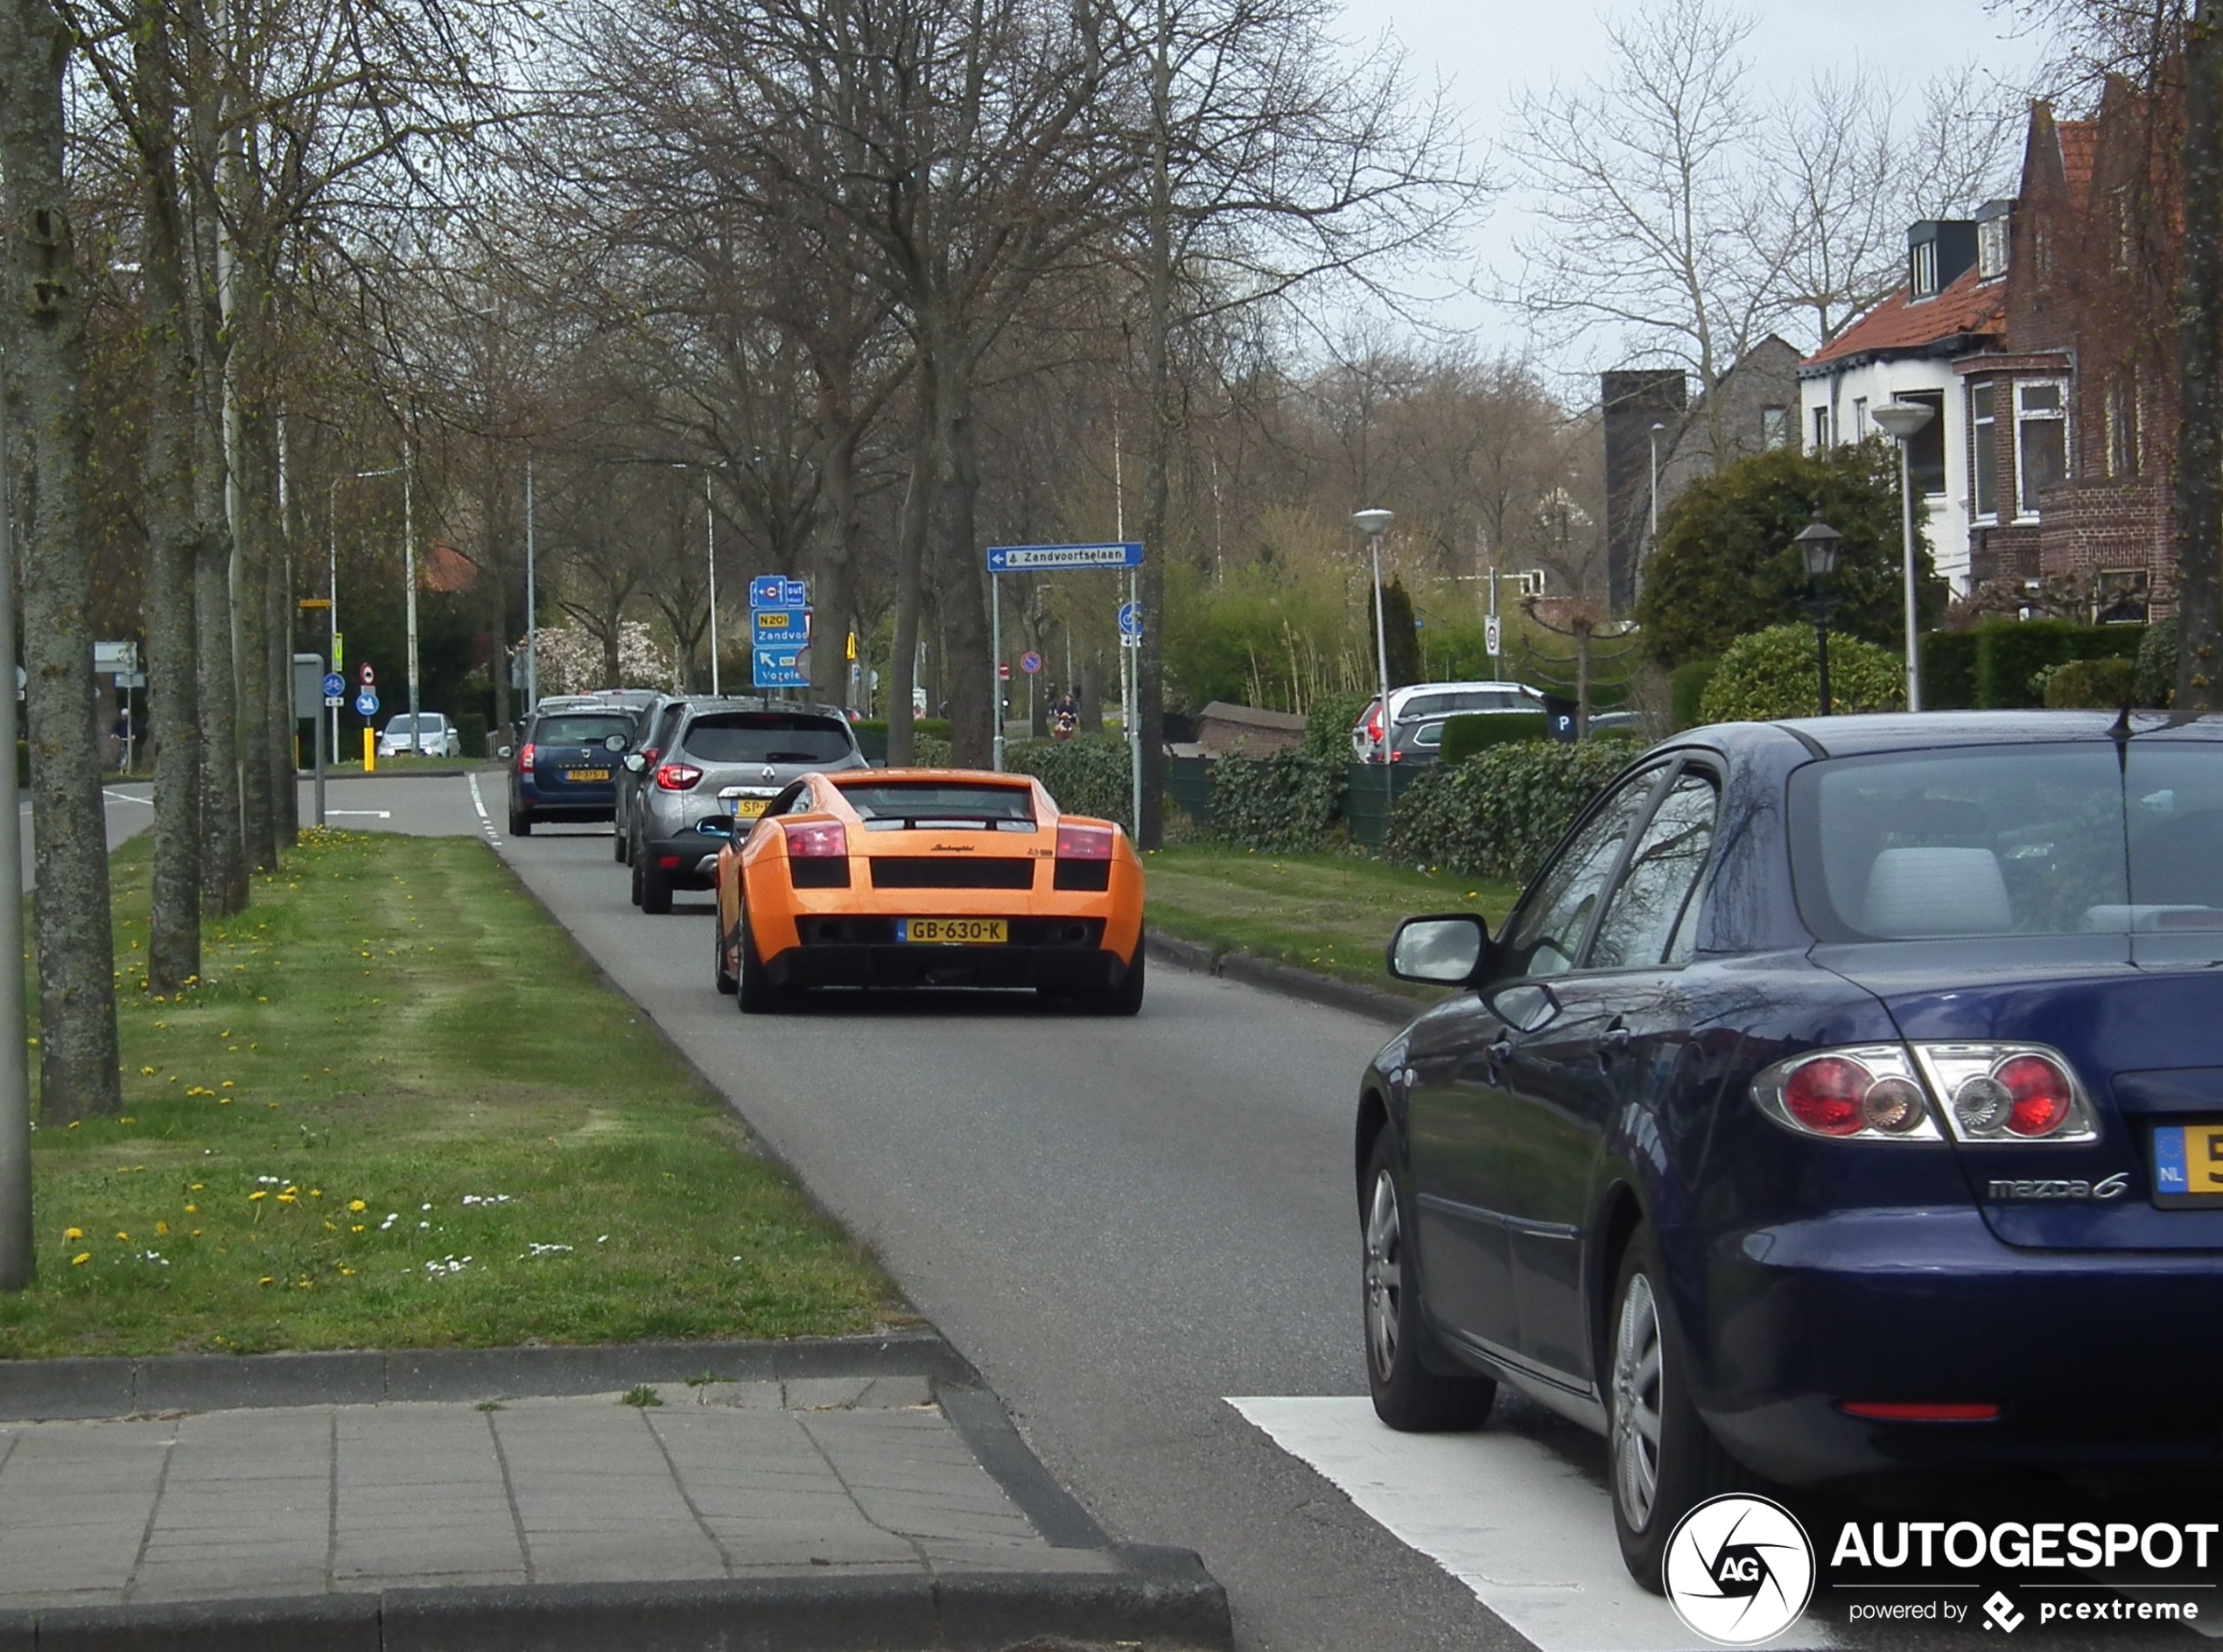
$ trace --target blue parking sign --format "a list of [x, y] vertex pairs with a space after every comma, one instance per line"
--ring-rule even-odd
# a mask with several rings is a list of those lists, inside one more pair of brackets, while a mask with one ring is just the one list
[[749, 600], [752, 608], [776, 608], [785, 606], [784, 591], [787, 581], [781, 576], [758, 576], [751, 579]]

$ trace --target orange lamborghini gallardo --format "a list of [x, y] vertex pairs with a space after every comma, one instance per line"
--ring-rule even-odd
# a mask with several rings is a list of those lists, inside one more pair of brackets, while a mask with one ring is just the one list
[[1041, 784], [1027, 775], [942, 769], [865, 769], [804, 776], [766, 803], [735, 793], [733, 838], [717, 858], [714, 971], [719, 990], [737, 994], [742, 1013], [767, 1013], [790, 1005], [799, 992], [818, 987], [1031, 987], [1046, 995], [1072, 998], [1112, 1014], [1135, 1014], [1144, 998], [1143, 869], [1124, 831], [1110, 822], [1062, 815]]

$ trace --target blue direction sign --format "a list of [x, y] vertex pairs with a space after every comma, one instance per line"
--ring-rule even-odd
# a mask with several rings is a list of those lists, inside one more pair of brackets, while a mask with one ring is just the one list
[[986, 552], [988, 571], [994, 573], [1136, 567], [1143, 562], [1143, 546], [1136, 541], [1115, 543], [989, 547]]
[[357, 714], [366, 718], [375, 717], [380, 708], [380, 700], [375, 690], [366, 689], [357, 695], [354, 704], [354, 708]]
[[345, 678], [337, 672], [326, 674], [322, 680], [322, 693], [328, 699], [343, 696], [346, 689]]
[[753, 641], [756, 647], [799, 647], [810, 641], [810, 612], [807, 609], [753, 609]]
[[751, 579], [749, 600], [752, 609], [782, 606], [785, 579], [779, 576], [759, 576]]
[[809, 688], [808, 648], [760, 648], [754, 649], [753, 655], [754, 686], [759, 690]]
[[1140, 612], [1138, 603], [1131, 602], [1121, 605], [1118, 615], [1118, 626], [1122, 637], [1139, 638], [1142, 631]]

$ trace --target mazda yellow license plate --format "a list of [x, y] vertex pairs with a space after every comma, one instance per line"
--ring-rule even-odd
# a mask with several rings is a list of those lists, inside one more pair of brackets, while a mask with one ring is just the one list
[[754, 820], [763, 816], [770, 800], [761, 798], [738, 798], [727, 800], [731, 816], [737, 820]]
[[569, 771], [566, 778], [574, 782], [607, 782], [612, 776], [608, 769], [586, 769]]
[[896, 937], [900, 943], [913, 944], [968, 945], [1006, 943], [1008, 939], [1007, 920], [962, 918], [913, 918], [896, 920]]
[[2163, 1205], [2223, 1205], [2223, 1124], [2161, 1124], [2153, 1130], [2154, 1202]]

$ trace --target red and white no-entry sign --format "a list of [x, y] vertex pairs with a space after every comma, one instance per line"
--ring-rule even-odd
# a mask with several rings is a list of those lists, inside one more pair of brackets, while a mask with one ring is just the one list
[[372, 687], [375, 681], [375, 674], [372, 665], [367, 662], [359, 667], [359, 680], [361, 686], [366, 689]]

